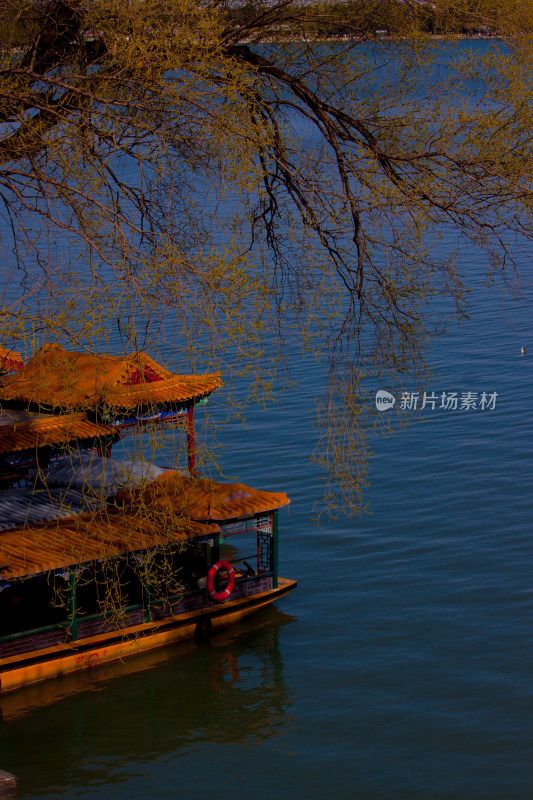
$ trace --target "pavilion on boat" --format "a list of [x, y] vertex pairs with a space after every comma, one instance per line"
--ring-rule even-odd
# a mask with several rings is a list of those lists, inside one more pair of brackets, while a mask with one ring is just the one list
[[6, 485], [21, 478], [31, 469], [61, 457], [73, 450], [84, 452], [95, 449], [109, 457], [111, 446], [125, 435], [135, 433], [144, 428], [184, 428], [187, 434], [188, 469], [191, 474], [195, 473], [194, 408], [205, 403], [212, 392], [221, 385], [220, 374], [184, 375], [171, 373], [143, 352], [123, 356], [69, 352], [57, 344], [46, 344], [24, 364], [19, 354], [6, 350], [0, 352], [0, 484]]

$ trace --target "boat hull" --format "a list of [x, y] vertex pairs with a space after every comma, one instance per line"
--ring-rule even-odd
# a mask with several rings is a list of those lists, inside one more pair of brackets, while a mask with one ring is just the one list
[[278, 587], [218, 604], [213, 604], [121, 630], [96, 635], [70, 643], [66, 643], [5, 658], [0, 661], [0, 692], [4, 693], [36, 682], [81, 670], [94, 668], [95, 666], [195, 637], [204, 637], [215, 631], [237, 622], [266, 606], [293, 590], [297, 585], [297, 581], [279, 578]]

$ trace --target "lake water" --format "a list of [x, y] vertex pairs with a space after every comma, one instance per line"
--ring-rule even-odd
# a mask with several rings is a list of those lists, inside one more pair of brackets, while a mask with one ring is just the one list
[[[461, 265], [474, 291], [470, 318], [434, 343], [430, 360], [435, 372], [428, 388], [440, 396], [443, 391], [498, 393], [495, 408], [481, 411], [426, 409], [411, 414], [411, 424], [391, 437], [373, 439], [366, 497], [371, 513], [355, 520], [314, 522], [314, 505], [323, 493], [323, 476], [310, 458], [315, 443], [314, 400], [323, 385], [323, 369], [311, 358], [292, 355], [291, 371], [299, 387], [268, 409], [249, 412], [247, 429], [234, 422], [225, 428], [223, 462], [229, 474], [259, 488], [287, 491], [293, 502], [281, 515], [280, 574], [299, 581], [298, 589], [272, 608], [201, 645], [185, 644], [1, 697], [0, 767], [18, 774], [21, 798], [106, 798], [146, 800], [185, 797], [290, 798], [354, 800], [524, 800], [533, 794], [533, 565], [531, 523], [531, 453], [533, 418], [533, 330], [530, 313], [533, 290], [529, 254], [522, 255], [522, 298], [482, 287], [485, 264], [479, 253], [463, 251]], [[214, 418], [226, 416], [222, 401], [214, 397], [209, 409]], [[404, 415], [398, 404], [389, 414]]]

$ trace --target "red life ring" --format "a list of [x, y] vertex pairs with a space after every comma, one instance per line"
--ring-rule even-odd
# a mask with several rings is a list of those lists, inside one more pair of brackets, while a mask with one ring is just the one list
[[[223, 602], [228, 599], [235, 585], [235, 574], [233, 566], [227, 560], [221, 560], [212, 565], [208, 572], [206, 586], [209, 596], [216, 602]], [[215, 577], [218, 572], [222, 568], [226, 570], [228, 574], [228, 582], [224, 590], [217, 592], [215, 589], [214, 583]]]

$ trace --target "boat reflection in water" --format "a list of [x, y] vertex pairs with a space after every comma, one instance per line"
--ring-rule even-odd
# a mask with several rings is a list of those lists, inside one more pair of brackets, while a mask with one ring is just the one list
[[131, 778], [136, 763], [165, 760], [202, 742], [223, 743], [251, 743], [274, 736], [282, 729], [292, 702], [291, 693], [284, 684], [279, 635], [280, 628], [295, 619], [273, 607], [268, 607], [249, 619], [200, 643], [188, 642], [146, 653], [135, 658], [96, 667], [89, 673], [75, 673], [40, 683], [0, 697], [2, 724], [0, 754], [2, 767], [18, 775], [20, 795], [26, 797], [60, 794], [70, 797], [77, 787], [110, 786]]

